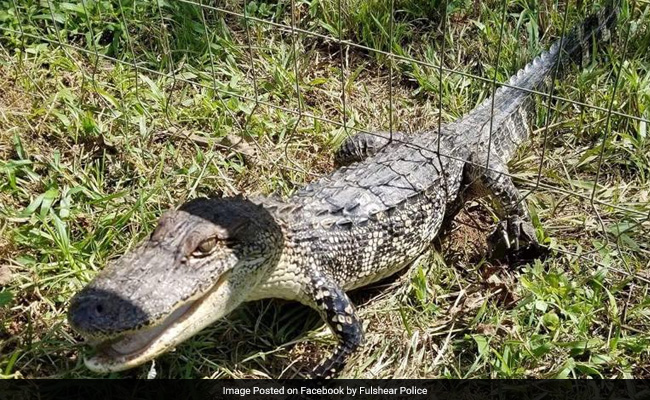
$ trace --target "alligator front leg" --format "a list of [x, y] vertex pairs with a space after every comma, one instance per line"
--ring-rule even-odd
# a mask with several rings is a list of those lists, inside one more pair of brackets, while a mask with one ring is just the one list
[[405, 139], [405, 135], [400, 132], [393, 132], [392, 137], [389, 132], [385, 132], [381, 131], [372, 133], [360, 132], [350, 136], [345, 139], [335, 154], [335, 163], [339, 166], [344, 166], [361, 161], [378, 153], [392, 143], [400, 142]]
[[357, 317], [354, 306], [342, 288], [330, 278], [316, 273], [311, 280], [311, 289], [309, 293], [311, 306], [319, 311], [321, 316], [340, 341], [333, 354], [314, 369], [313, 374], [319, 378], [331, 378], [341, 371], [350, 355], [359, 347], [363, 340], [363, 329], [361, 323]]
[[468, 178], [476, 190], [476, 186], [480, 187], [479, 191], [486, 191], [495, 201], [498, 213], [501, 220], [493, 233], [489, 236], [488, 241], [491, 257], [503, 257], [507, 252], [518, 251], [524, 245], [534, 250], [539, 250], [540, 248], [527, 206], [508, 173], [508, 168], [497, 156], [493, 154], [488, 169], [484, 169], [485, 160], [478, 158], [473, 158], [473, 163], [468, 165]]

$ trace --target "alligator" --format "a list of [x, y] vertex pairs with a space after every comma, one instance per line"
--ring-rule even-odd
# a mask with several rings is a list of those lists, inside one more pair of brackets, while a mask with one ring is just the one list
[[606, 39], [616, 22], [619, 7], [611, 2], [563, 36], [464, 117], [433, 130], [407, 135], [399, 133], [362, 133], [349, 137], [335, 157], [341, 165], [336, 171], [307, 185], [288, 198], [256, 197], [198, 198], [164, 214], [148, 239], [119, 259], [113, 261], [70, 301], [68, 321], [96, 349], [93, 356], [85, 358], [86, 367], [98, 372], [119, 371], [138, 366], [165, 353], [224, 316], [244, 302], [267, 298], [294, 300], [316, 309], [338, 340], [338, 346], [313, 371], [313, 377], [334, 377], [341, 371], [350, 355], [363, 343], [363, 326], [346, 292], [381, 280], [408, 266], [424, 252], [439, 233], [444, 222], [458, 213], [467, 197], [464, 192], [488, 194], [497, 208], [500, 221], [488, 240], [493, 249], [513, 250], [540, 247], [525, 201], [513, 183], [507, 165], [519, 145], [527, 139], [534, 106], [533, 93], [548, 85], [555, 73], [580, 60], [593, 44]]

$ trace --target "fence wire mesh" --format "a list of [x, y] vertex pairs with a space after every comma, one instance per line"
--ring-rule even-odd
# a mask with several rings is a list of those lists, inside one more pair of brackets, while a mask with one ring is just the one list
[[[646, 156], [645, 131], [650, 118], [643, 88], [622, 88], [621, 75], [637, 75], [638, 81], [648, 81], [647, 71], [631, 71], [627, 60], [629, 40], [643, 40], [647, 24], [639, 23], [648, 13], [646, 1], [627, 1], [617, 31], [619, 48], [610, 48], [598, 63], [611, 62], [611, 70], [598, 81], [598, 96], [589, 96], [590, 87], [578, 87], [590, 69], [570, 82], [579, 90], [557, 89], [557, 65], [547, 92], [509, 85], [506, 78], [522, 66], [551, 42], [538, 36], [563, 38], [570, 26], [592, 10], [581, 3], [544, 3], [546, 10], [528, 10], [517, 2], [503, 0], [488, 2], [498, 17], [496, 25], [468, 24], [476, 37], [469, 42], [465, 31], [453, 28], [467, 22], [454, 20], [455, 1], [429, 2], [422, 13], [431, 19], [418, 22], [412, 1], [364, 2], [351, 0], [266, 2], [262, 1], [215, 2], [183, 0], [156, 1], [101, 0], [21, 2], [14, 0], [2, 15], [3, 64], [13, 70], [15, 86], [31, 101], [46, 102], [65, 101], [65, 93], [52, 95], [52, 88], [43, 87], [42, 76], [50, 68], [80, 75], [81, 83], [68, 89], [81, 91], [84, 113], [106, 119], [125, 134], [138, 128], [150, 141], [159, 140], [152, 131], [165, 132], [166, 140], [188, 140], [207, 152], [200, 176], [206, 175], [206, 166], [250, 144], [267, 170], [280, 170], [299, 183], [323, 176], [327, 168], [309, 168], [310, 141], [316, 140], [310, 130], [326, 132], [324, 144], [331, 148], [356, 132], [375, 134], [380, 129], [387, 130], [392, 140], [394, 131], [429, 130], [440, 133], [443, 125], [466, 112], [500, 87], [511, 87], [538, 96], [538, 119], [528, 152], [535, 155], [519, 161], [535, 163], [533, 170], [510, 175], [525, 189], [524, 199], [550, 196], [554, 214], [568, 198], [587, 203], [590, 210], [581, 221], [572, 221], [574, 235], [581, 230], [575, 226], [599, 224], [592, 241], [552, 242], [554, 250], [648, 281], [626, 263], [626, 248], [633, 245], [645, 257], [650, 251], [646, 244], [639, 244], [632, 238], [642, 238], [650, 227], [647, 191], [625, 192], [629, 179], [647, 183], [647, 177], [624, 161]], [[561, 136], [580, 134], [563, 126], [596, 132], [588, 144], [566, 140], [572, 154], [579, 151], [578, 165], [563, 165], [557, 143]], [[411, 47], [402, 27], [409, 17], [431, 30], [431, 42]], [[494, 59], [478, 60], [459, 46], [470, 43]], [[47, 53], [62, 51], [68, 64], [48, 65]], [[428, 115], [408, 115], [415, 102], [429, 103]], [[355, 25], [354, 15], [366, 12], [374, 28]], [[205, 91], [220, 104], [207, 106], [195, 103]], [[364, 89], [377, 104], [360, 103], [353, 98]], [[418, 149], [432, 156], [454, 158], [438, 149]], [[642, 144], [617, 146], [614, 157], [612, 142], [630, 142], [634, 136]], [[590, 165], [589, 182], [576, 177], [586, 165]], [[193, 197], [201, 183], [197, 178], [184, 198]], [[142, 120], [128, 120], [129, 109], [136, 107]], [[114, 71], [126, 71], [129, 79], [116, 81]], [[224, 179], [227, 195], [240, 191]], [[621, 170], [606, 164], [613, 158], [620, 158]], [[616, 252], [618, 264], [603, 256], [603, 252]], [[195, 117], [192, 110], [203, 107], [210, 109]], [[545, 28], [530, 29], [545, 19]], [[550, 164], [548, 147], [555, 146]], [[42, 68], [28, 68], [26, 64], [40, 64]], [[281, 156], [269, 149], [281, 148]], [[367, 81], [358, 85], [360, 75]], [[465, 69], [462, 63], [476, 64]], [[278, 130], [262, 134], [263, 129]]]

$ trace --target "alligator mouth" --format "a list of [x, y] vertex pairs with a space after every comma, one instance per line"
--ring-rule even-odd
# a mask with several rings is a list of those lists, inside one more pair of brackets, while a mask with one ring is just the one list
[[173, 348], [228, 312], [233, 307], [227, 307], [229, 287], [227, 283], [229, 273], [225, 273], [209, 291], [198, 298], [178, 308], [160, 322], [154, 326], [110, 338], [94, 344], [96, 354], [84, 360], [87, 367], [93, 371], [103, 373], [121, 371], [140, 365]]
[[191, 312], [190, 309], [194, 306], [196, 302], [192, 302], [179, 308], [163, 320], [161, 324], [135, 332], [125, 334], [97, 343], [95, 346], [97, 350], [105, 355], [109, 355], [115, 358], [122, 357], [134, 356], [143, 351], [152, 344], [155, 340], [159, 336], [174, 324], [178, 322]]

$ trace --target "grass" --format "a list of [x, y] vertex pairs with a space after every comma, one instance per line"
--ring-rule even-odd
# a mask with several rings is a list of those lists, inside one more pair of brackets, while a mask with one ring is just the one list
[[[161, 212], [197, 196], [266, 193], [291, 194], [296, 188], [332, 170], [332, 152], [352, 129], [390, 129], [390, 88], [392, 82], [394, 130], [413, 131], [437, 128], [439, 114], [445, 123], [465, 114], [490, 94], [493, 76], [502, 82], [561, 34], [564, 2], [508, 0], [501, 56], [497, 65], [501, 2], [396, 0], [392, 19], [389, 1], [345, 0], [340, 21], [337, 1], [297, 0], [293, 16], [299, 29], [394, 53], [394, 57], [300, 32], [295, 35], [264, 22], [291, 24], [291, 2], [228, 2], [227, 10], [255, 17], [246, 25], [241, 17], [182, 1], [72, 0], [68, 2], [0, 1], [0, 212], [0, 375], [7, 377], [93, 377], [80, 360], [85, 350], [64, 320], [68, 300], [111, 259], [119, 256], [150, 234]], [[483, 198], [468, 204], [448, 236], [404, 273], [353, 294], [366, 328], [366, 342], [342, 374], [346, 377], [648, 377], [650, 369], [649, 232], [650, 143], [645, 122], [613, 114], [609, 126], [605, 111], [554, 100], [545, 133], [546, 99], [540, 99], [532, 139], [510, 164], [533, 212], [540, 235], [554, 251], [550, 257], [516, 266], [488, 264], [483, 258], [484, 240], [496, 220]], [[146, 377], [154, 370], [158, 377], [292, 377], [314, 364], [335, 342], [314, 312], [292, 303], [263, 301], [248, 304], [154, 363], [112, 377]], [[617, 36], [581, 68], [575, 68], [554, 86], [558, 96], [650, 120], [650, 7], [644, 1], [625, 1]], [[599, 6], [581, 3], [579, 8], [570, 2], [569, 25]], [[437, 65], [442, 61], [447, 70], [440, 87]], [[443, 6], [447, 3], [447, 32], [442, 31]], [[535, 185], [547, 135], [539, 187]], [[331, 122], [345, 119], [347, 130]], [[345, 111], [341, 101], [341, 87], [345, 88]], [[413, 58], [429, 64], [407, 61], [399, 57]]]

